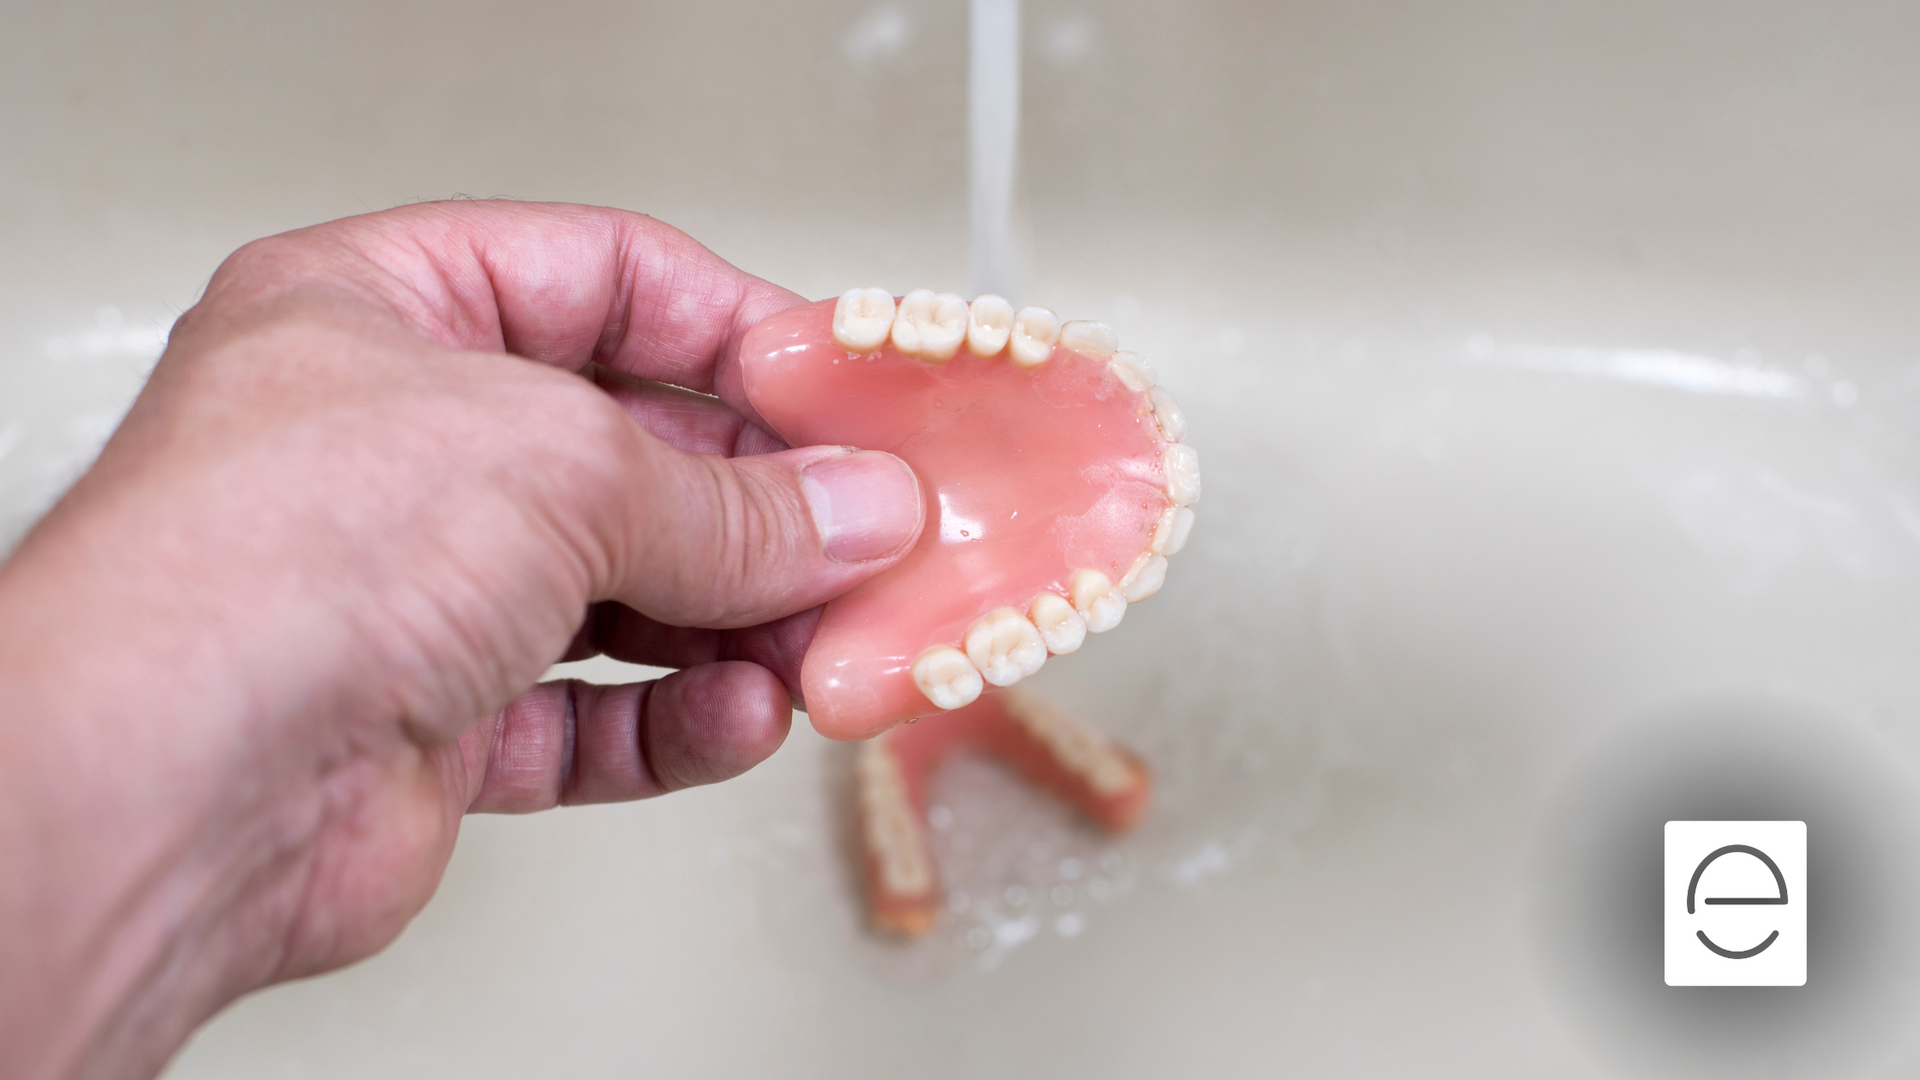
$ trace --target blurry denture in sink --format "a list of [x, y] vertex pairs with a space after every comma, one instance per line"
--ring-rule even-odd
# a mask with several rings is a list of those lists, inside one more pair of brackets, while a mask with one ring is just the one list
[[928, 838], [926, 818], [927, 788], [933, 772], [955, 749], [978, 752], [1000, 760], [1034, 784], [1054, 793], [1111, 834], [1125, 831], [1141, 820], [1151, 796], [1151, 777], [1144, 762], [1131, 751], [1024, 690], [990, 691], [977, 700], [933, 721], [897, 727], [861, 746], [856, 770], [862, 858], [870, 921], [877, 931], [918, 937], [934, 926], [940, 909], [939, 878]]
[[1128, 606], [1154, 595], [1190, 529], [1200, 488], [1197, 455], [1183, 443], [1185, 419], [1143, 358], [1119, 350], [1112, 330], [1098, 322], [1061, 322], [1045, 308], [1014, 309], [1005, 299], [914, 291], [899, 300], [879, 288], [857, 288], [838, 298], [787, 310], [753, 327], [742, 344], [741, 361], [748, 400], [779, 436], [794, 445], [839, 444], [894, 453], [909, 463], [923, 483], [929, 522], [915, 548], [895, 567], [827, 605], [803, 664], [802, 692], [813, 726], [831, 739], [867, 739], [901, 721], [968, 705], [989, 685], [1007, 686], [1038, 670], [1046, 658], [1080, 649], [1086, 634], [1118, 626]]

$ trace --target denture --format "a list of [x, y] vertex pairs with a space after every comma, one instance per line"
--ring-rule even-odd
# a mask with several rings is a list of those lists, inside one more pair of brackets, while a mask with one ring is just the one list
[[1187, 422], [1145, 358], [1119, 350], [1113, 330], [1098, 322], [1061, 322], [1053, 312], [987, 295], [968, 303], [955, 294], [916, 290], [898, 299], [879, 288], [860, 288], [770, 317], [749, 331], [740, 349], [745, 389], [759, 415], [791, 445], [838, 444], [893, 453], [909, 463], [923, 485], [929, 520], [918, 543], [900, 563], [826, 606], [803, 664], [801, 692], [814, 727], [830, 739], [865, 740], [901, 721], [969, 705], [989, 686], [1008, 687], [1121, 621], [1129, 605], [1152, 597], [1166, 579], [1167, 559], [1186, 543], [1201, 488], [1197, 454], [1183, 442]]
[[931, 776], [953, 750], [980, 752], [1006, 764], [1030, 782], [1056, 795], [1103, 829], [1117, 834], [1131, 828], [1144, 815], [1151, 797], [1151, 776], [1139, 757], [1101, 733], [1064, 715], [1058, 708], [1022, 690], [991, 692], [933, 722], [899, 726], [861, 745], [856, 770], [862, 857], [870, 921], [877, 931], [904, 936], [919, 936], [935, 926], [941, 905], [939, 876], [926, 821], [926, 795]]

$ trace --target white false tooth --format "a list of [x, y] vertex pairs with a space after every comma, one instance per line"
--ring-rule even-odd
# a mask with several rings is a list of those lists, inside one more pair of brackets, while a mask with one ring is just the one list
[[1140, 355], [1130, 352], [1117, 352], [1109, 360], [1109, 369], [1122, 383], [1135, 392], [1145, 392], [1152, 389], [1157, 383], [1157, 373], [1149, 361]]
[[1021, 367], [1033, 367], [1045, 362], [1050, 357], [1052, 348], [1059, 337], [1061, 324], [1054, 312], [1042, 307], [1028, 307], [1022, 309], [1015, 315], [1010, 335], [1009, 347], [1012, 360]]
[[1104, 735], [1067, 717], [1056, 706], [1014, 690], [1007, 695], [1006, 704], [1012, 718], [1049, 749], [1061, 766], [1083, 777], [1100, 795], [1111, 796], [1139, 787], [1144, 779], [1123, 753]]
[[924, 289], [915, 289], [904, 296], [892, 324], [891, 335], [895, 347], [903, 354], [926, 361], [943, 362], [953, 357], [966, 337], [969, 313], [966, 301], [952, 293], [937, 293]]
[[1156, 594], [1164, 583], [1168, 562], [1164, 556], [1148, 551], [1141, 554], [1124, 577], [1119, 587], [1122, 594], [1129, 604], [1140, 602]]
[[1181, 443], [1173, 443], [1167, 447], [1164, 458], [1168, 495], [1171, 501], [1177, 506], [1189, 506], [1196, 502], [1201, 494], [1201, 480], [1197, 454], [1191, 447]]
[[1070, 654], [1082, 646], [1087, 632], [1086, 622], [1068, 600], [1053, 592], [1040, 592], [1033, 600], [1027, 613], [1050, 653], [1057, 655]]
[[861, 744], [856, 766], [857, 785], [867, 848], [876, 860], [885, 890], [896, 896], [913, 896], [929, 892], [937, 882], [933, 867], [901, 767], [885, 740], [873, 739]]
[[949, 710], [960, 708], [976, 700], [984, 688], [981, 674], [961, 651], [951, 646], [937, 645], [922, 651], [913, 662], [910, 670], [916, 686], [938, 709]]
[[1091, 358], [1105, 360], [1115, 355], [1117, 348], [1117, 336], [1110, 326], [1096, 321], [1075, 320], [1066, 323], [1061, 326], [1057, 345]]
[[883, 288], [866, 287], [847, 290], [837, 301], [832, 321], [832, 336], [836, 344], [850, 351], [863, 353], [877, 350], [887, 341], [895, 318], [895, 305], [891, 294]]
[[1110, 579], [1098, 570], [1084, 568], [1076, 570], [1069, 583], [1069, 594], [1075, 608], [1085, 621], [1087, 630], [1094, 633], [1104, 632], [1118, 626], [1124, 617], [1127, 604], [1125, 596], [1113, 586]]
[[1008, 300], [993, 294], [984, 294], [974, 300], [969, 310], [966, 340], [969, 351], [982, 359], [994, 356], [1007, 347], [1016, 313]]
[[1186, 421], [1183, 413], [1171, 397], [1165, 390], [1156, 386], [1149, 391], [1149, 398], [1157, 424], [1164, 438], [1171, 442], [1178, 442], [1182, 440], [1187, 429]]
[[1190, 507], [1170, 506], [1163, 513], [1156, 527], [1149, 549], [1158, 555], [1172, 556], [1182, 550], [1188, 540], [1195, 516]]
[[1047, 650], [1038, 630], [1018, 611], [1010, 607], [996, 608], [977, 619], [966, 632], [964, 642], [967, 657], [988, 683], [1001, 687], [1009, 686], [1038, 671], [1047, 657]]

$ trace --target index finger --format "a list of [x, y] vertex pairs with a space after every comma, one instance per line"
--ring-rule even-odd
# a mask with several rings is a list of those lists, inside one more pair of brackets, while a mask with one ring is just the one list
[[628, 374], [715, 395], [744, 416], [757, 417], [746, 400], [737, 365], [739, 343], [748, 329], [769, 315], [804, 302], [803, 298], [734, 267], [679, 230], [645, 215], [610, 208], [496, 201], [462, 201], [414, 205], [342, 220], [292, 234], [329, 232], [366, 263], [366, 284], [419, 331], [451, 348], [508, 352], [575, 371], [592, 362]]

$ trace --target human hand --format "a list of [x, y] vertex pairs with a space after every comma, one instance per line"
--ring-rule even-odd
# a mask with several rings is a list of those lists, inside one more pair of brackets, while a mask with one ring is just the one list
[[[885, 569], [909, 549], [925, 518], [917, 482], [896, 458], [829, 447], [788, 450], [754, 424], [733, 360], [742, 333], [799, 298], [735, 270], [681, 234], [643, 216], [576, 207], [459, 202], [402, 208], [258, 241], [232, 256], [176, 328], [153, 378], [97, 464], [0, 569], [0, 862], [0, 1042], [20, 1075], [139, 1075], [156, 1071], [196, 1024], [248, 989], [350, 963], [390, 942], [434, 890], [465, 812], [635, 798], [739, 774], [780, 745], [817, 605]], [[597, 654], [684, 670], [641, 686], [529, 685], [553, 660]]]

